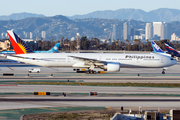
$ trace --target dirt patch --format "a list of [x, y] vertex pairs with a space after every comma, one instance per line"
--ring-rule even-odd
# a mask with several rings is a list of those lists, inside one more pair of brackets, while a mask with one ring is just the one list
[[89, 110], [87, 111], [76, 111], [66, 112], [48, 113], [32, 114], [30, 114], [24, 115], [23, 120], [58, 120], [56, 119], [61, 120], [109, 120], [110, 118], [114, 116], [114, 114], [118, 111], [114, 110]]

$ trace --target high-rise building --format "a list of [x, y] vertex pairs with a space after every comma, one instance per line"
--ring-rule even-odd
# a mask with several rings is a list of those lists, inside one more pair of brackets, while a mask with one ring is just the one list
[[45, 39], [46, 37], [46, 31], [42, 31], [41, 35], [42, 33], [42, 38]]
[[26, 38], [26, 33], [27, 32], [23, 31], [23, 35], [22, 38]]
[[116, 39], [123, 40], [123, 24], [118, 24], [116, 27]]
[[135, 33], [135, 29], [134, 28], [130, 28], [130, 40], [133, 41], [134, 39]]
[[130, 23], [129, 22], [125, 22], [123, 25], [123, 37], [125, 41], [127, 39], [130, 40]]
[[162, 30], [162, 22], [153, 22], [153, 35], [154, 39], [159, 40], [161, 38]]
[[4, 38], [4, 33], [1, 33], [1, 38]]
[[153, 27], [152, 23], [146, 23], [145, 32], [145, 39], [148, 40], [146, 39], [151, 40], [153, 39]]
[[172, 24], [170, 23], [163, 22], [161, 28], [161, 40], [168, 39], [170, 40], [171, 39], [172, 29]]
[[114, 23], [113, 28], [113, 29], [111, 41], [118, 39], [116, 37], [116, 25]]
[[115, 40], [116, 42], [117, 39], [122, 40], [123, 38], [123, 28], [122, 24], [114, 24], [113, 26], [112, 39], [110, 40]]
[[160, 39], [163, 40], [164, 40], [165, 36], [165, 22], [163, 22], [161, 28], [161, 34]]
[[172, 24], [170, 23], [165, 23], [164, 26], [165, 30], [164, 31], [164, 39], [166, 39], [170, 40], [171, 39], [172, 29]]
[[180, 39], [178, 35], [177, 37], [175, 33], [174, 32], [171, 36], [171, 41], [175, 41], [173, 40], [178, 41], [180, 41]]
[[33, 37], [33, 35], [31, 31], [30, 33], [30, 39], [34, 38]]

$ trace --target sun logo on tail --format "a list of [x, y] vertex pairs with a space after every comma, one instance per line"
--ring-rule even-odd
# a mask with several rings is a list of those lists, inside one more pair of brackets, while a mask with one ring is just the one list
[[27, 52], [25, 46], [19, 43], [18, 44], [18, 45], [24, 53], [25, 55]]

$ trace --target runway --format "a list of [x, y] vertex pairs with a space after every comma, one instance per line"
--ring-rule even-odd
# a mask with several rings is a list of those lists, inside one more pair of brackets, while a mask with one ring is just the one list
[[[169, 94], [180, 95], [180, 88], [169, 88], [163, 87], [165, 88], [151, 87], [125, 87], [119, 86], [115, 87], [105, 86], [79, 86], [81, 85], [76, 86], [60, 85], [19, 85], [15, 86], [1, 86], [0, 93], [22, 93], [23, 96], [23, 93], [43, 92], [61, 93], [65, 92], [66, 93], [85, 93], [89, 94], [90, 91], [99, 93], [110, 94]], [[33, 95], [32, 93], [31, 95]]]
[[170, 109], [177, 109], [180, 105], [180, 99], [176, 97], [155, 97], [157, 98], [151, 97], [145, 97], [141, 96], [135, 97], [136, 96], [122, 97], [110, 97], [112, 98], [102, 97], [88, 96], [86, 97], [76, 97], [72, 98], [68, 97], [67, 98], [61, 97], [51, 98], [43, 97], [39, 98], [39, 97], [30, 98], [26, 98], [22, 97], [17, 98], [12, 97], [8, 98], [1, 98], [0, 107], [1, 105], [0, 110], [20, 109], [35, 108], [42, 108], [47, 109], [51, 107], [97, 107], [112, 107], [119, 108], [122, 106], [124, 106], [124, 108], [131, 108], [133, 111], [133, 108], [137, 108], [140, 106], [143, 108], [150, 108], [154, 110], [157, 110], [158, 108], [163, 109], [169, 110]]
[[[147, 106], [155, 108], [163, 108], [167, 107], [176, 108], [180, 105], [180, 88], [167, 88], [145, 87], [112, 87], [106, 86], [102, 87], [94, 86], [75, 86], [55, 85], [19, 85], [15, 86], [1, 86], [0, 93], [4, 93], [0, 95], [1, 96], [0, 101], [1, 110], [14, 109], [20, 109], [42, 107], [67, 107], [71, 106], [72, 107], [102, 107], [106, 106], [113, 107], [123, 106], [128, 107], [136, 107], [140, 106], [147, 107]], [[33, 95], [33, 92], [51, 92], [51, 95], [47, 96], [41, 96]], [[89, 96], [89, 91], [92, 91], [97, 92], [97, 96]], [[65, 97], [61, 94], [64, 92], [67, 96]], [[12, 94], [12, 93], [16, 93], [17, 94]]]
[[[24, 65], [0, 65], [0, 110], [25, 109], [40, 108], [44, 109], [52, 107], [115, 107], [119, 107], [123, 106], [131, 109], [136, 108], [140, 106], [143, 108], [152, 108], [153, 110], [164, 109], [176, 109], [180, 107], [180, 88], [146, 87], [126, 87], [118, 86], [114, 87], [110, 86], [95, 86], [73, 85], [70, 86], [66, 85], [18, 85], [14, 82], [30, 81], [35, 82], [48, 82], [46, 81], [55, 82], [74, 82], [82, 83], [87, 82], [124, 83], [130, 82], [141, 83], [180, 83], [180, 64], [178, 63], [177, 65], [170, 67], [166, 70], [166, 74], [163, 75], [161, 74], [162, 68], [122, 68], [120, 72], [114, 73], [107, 72], [104, 74], [94, 74], [76, 73], [70, 68], [48, 68], [36, 66]], [[32, 94], [35, 92], [51, 92], [51, 96], [36, 96]], [[41, 73], [28, 73], [28, 70], [35, 67], [41, 68]], [[89, 96], [89, 91], [97, 92], [97, 96]], [[13, 73], [15, 76], [3, 76], [3, 73]], [[65, 98], [62, 94], [63, 92], [67, 94]]]
[[28, 76], [26, 75], [28, 74], [17, 74], [22, 76], [17, 76], [15, 73], [15, 76], [0, 76], [0, 82], [6, 82], [8, 85], [8, 82], [27, 82], [25, 81], [34, 82], [68, 82], [66, 81], [73, 82], [86, 82], [107, 83], [125, 83], [129, 82], [134, 83], [180, 83], [180, 74], [168, 74], [164, 75], [158, 74], [140, 74], [140, 76], [138, 76], [135, 74], [129, 74], [129, 77], [128, 74], [108, 74], [86, 75], [85, 73], [81, 74], [73, 73], [55, 74], [54, 73], [52, 77], [51, 74], [43, 74], [39, 73], [41, 74], [32, 74]]
[[63, 98], [9, 98], [11, 99], [7, 98], [0, 98], [0, 102], [42, 102], [46, 101], [51, 102], [115, 102], [113, 101], [119, 102], [117, 101], [122, 102], [120, 101], [127, 102], [143, 102], [141, 101], [146, 102], [179, 102], [180, 100], [180, 98], [153, 98], [149, 99], [145, 98], [140, 98], [142, 99], [138, 98], [135, 99], [129, 98], [130, 99], [126, 98], [127, 99], [119, 98], [115, 98], [113, 97], [108, 99], [106, 98], [94, 97], [93, 99], [91, 98], [82, 98], [78, 97], [80, 98], [71, 98], [73, 99], [68, 98], [64, 99], [66, 98], [61, 99]]

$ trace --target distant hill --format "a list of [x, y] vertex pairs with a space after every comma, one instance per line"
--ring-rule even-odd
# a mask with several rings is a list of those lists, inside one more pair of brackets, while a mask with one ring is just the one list
[[37, 14], [22, 12], [24, 13], [14, 13], [10, 15], [8, 15], [0, 16], [0, 20], [19, 20], [31, 17], [47, 17], [41, 14]]
[[[56, 40], [60, 40], [62, 37], [70, 39], [76, 36], [76, 33], [78, 33], [82, 36], [86, 36], [89, 38], [96, 38], [94, 37], [106, 39], [111, 38], [112, 34], [112, 26], [113, 24], [117, 24], [121, 25], [125, 22], [129, 21], [132, 28], [136, 30], [141, 29], [145, 29], [146, 22], [145, 22], [138, 20], [130, 20], [110, 19], [92, 18], [82, 19], [78, 19], [74, 20], [70, 19], [65, 16], [61, 15], [56, 15], [58, 16], [48, 17], [31, 17], [19, 20], [0, 20], [0, 39], [3, 32], [4, 35], [8, 29], [9, 30], [13, 29], [17, 35], [18, 34], [22, 39], [26, 38], [24, 32], [26, 32], [28, 37], [30, 35], [30, 31], [33, 35], [33, 39], [41, 39], [42, 34], [42, 31], [46, 31], [46, 40], [50, 40], [52, 39]], [[179, 21], [170, 22], [172, 23], [172, 32], [179, 36], [180, 36], [180, 23]]]
[[147, 21], [145, 22], [162, 21], [168, 22], [173, 21], [180, 21], [180, 10], [176, 9], [160, 8], [160, 9], [149, 11], [151, 12], [146, 12], [142, 10], [138, 9], [121, 9], [113, 11], [112, 10], [98, 11], [97, 11], [83, 15], [75, 15], [68, 18], [72, 19], [76, 19], [93, 18], [112, 19], [119, 19], [123, 20], [127, 19], [132, 20], [132, 19], [136, 20]]

